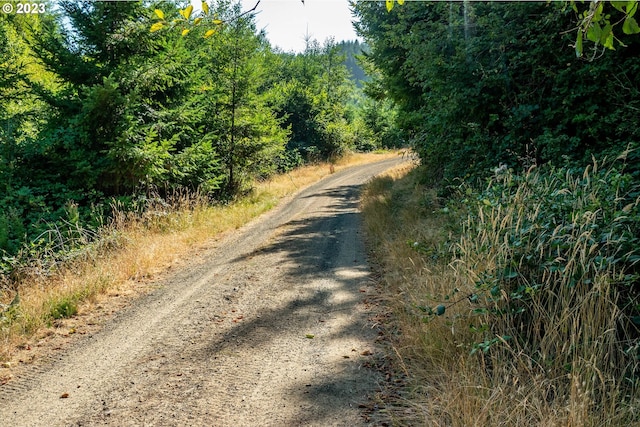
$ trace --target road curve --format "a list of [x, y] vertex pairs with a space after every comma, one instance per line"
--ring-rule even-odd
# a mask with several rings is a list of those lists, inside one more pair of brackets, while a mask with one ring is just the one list
[[358, 205], [360, 188], [370, 178], [404, 161], [399, 158], [345, 169], [301, 191], [275, 209], [228, 236], [189, 267], [160, 282], [158, 288], [119, 313], [97, 333], [85, 336], [50, 360], [0, 388], [0, 426], [352, 426], [365, 425], [359, 405], [377, 390], [378, 373], [364, 367], [374, 349], [375, 330], [371, 328], [364, 299], [372, 282], [361, 237]]

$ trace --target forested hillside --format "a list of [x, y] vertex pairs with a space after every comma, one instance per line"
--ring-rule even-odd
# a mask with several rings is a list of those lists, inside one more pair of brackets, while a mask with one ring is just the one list
[[367, 51], [367, 46], [361, 43], [357, 40], [353, 41], [343, 41], [338, 43], [338, 47], [345, 56], [345, 64], [351, 75], [353, 80], [359, 88], [361, 87], [365, 81], [369, 80], [369, 77], [362, 67], [359, 59], [363, 53]]
[[369, 48], [367, 59], [378, 72], [365, 90], [398, 106], [396, 123], [420, 157], [422, 166], [406, 178], [377, 182], [368, 201], [371, 221], [392, 272], [387, 280], [398, 299], [397, 317], [405, 322], [395, 344], [403, 371], [410, 379], [409, 412], [401, 399], [396, 415], [408, 425], [620, 425], [637, 423], [640, 346], [640, 170], [638, 113], [640, 106], [640, 44], [636, 2], [388, 2], [358, 2], [354, 6], [359, 31]]
[[366, 129], [365, 122], [385, 108], [369, 103], [365, 112], [354, 100], [355, 86], [346, 66], [343, 48], [331, 40], [321, 45], [311, 40], [305, 53], [296, 54], [273, 51], [263, 34], [256, 31], [252, 14], [225, 0], [211, 5], [210, 16], [216, 16], [215, 28], [193, 25], [195, 13], [190, 18], [189, 31], [175, 26], [156, 31], [157, 9], [168, 19], [180, 18], [186, 2], [91, 2], [63, 1], [46, 3], [46, 13], [37, 15], [4, 14], [0, 19], [0, 248], [0, 271], [10, 272], [18, 254], [24, 256], [61, 245], [60, 227], [86, 230], [85, 237], [110, 220], [113, 206], [121, 210], [143, 211], [149, 202], [177, 192], [197, 192], [214, 203], [226, 201], [246, 191], [254, 181], [308, 162], [338, 157], [348, 150], [378, 148], [383, 142]]

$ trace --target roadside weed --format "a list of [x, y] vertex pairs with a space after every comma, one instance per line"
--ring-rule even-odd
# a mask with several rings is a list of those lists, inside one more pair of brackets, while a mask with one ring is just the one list
[[[413, 174], [379, 178], [368, 189], [363, 204], [367, 226], [383, 265], [386, 293], [400, 330], [394, 343], [404, 366], [410, 366], [410, 411], [405, 411], [397, 423], [408, 426], [422, 421], [430, 425], [616, 425], [639, 421], [636, 414], [640, 340], [640, 309], [638, 289], [640, 274], [640, 193], [636, 182], [617, 163], [603, 169], [597, 162], [582, 171], [559, 169], [532, 169], [518, 176], [508, 171], [492, 177], [480, 191], [463, 185], [445, 207], [439, 207], [435, 191], [421, 187]], [[424, 198], [432, 200], [432, 208], [425, 208]], [[436, 256], [445, 247], [450, 256]]]

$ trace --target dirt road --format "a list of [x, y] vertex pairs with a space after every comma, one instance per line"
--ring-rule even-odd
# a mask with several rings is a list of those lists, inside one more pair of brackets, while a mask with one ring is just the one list
[[375, 335], [363, 300], [370, 291], [371, 280], [359, 228], [358, 199], [360, 186], [373, 176], [403, 160], [399, 158], [368, 165], [358, 166], [336, 173], [301, 192], [271, 212], [218, 242], [217, 247], [189, 263], [189, 267], [160, 282], [158, 288], [121, 312], [97, 333], [88, 335], [28, 373], [0, 388], [0, 426], [354, 426], [365, 424], [359, 406], [377, 391], [378, 373], [364, 366], [372, 356]]

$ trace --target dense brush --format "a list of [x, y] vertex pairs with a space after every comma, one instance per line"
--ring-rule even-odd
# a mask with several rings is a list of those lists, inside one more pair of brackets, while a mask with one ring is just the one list
[[[370, 234], [374, 235], [385, 267], [385, 281], [401, 332], [394, 344], [411, 374], [412, 391], [406, 398], [413, 410], [398, 410], [398, 424], [412, 425], [419, 421], [431, 425], [544, 425], [601, 426], [637, 422], [638, 328], [638, 262], [640, 258], [640, 204], [637, 183], [617, 165], [603, 169], [596, 162], [584, 170], [532, 169], [520, 176], [503, 169], [489, 180], [483, 191], [465, 187], [444, 207], [440, 207], [434, 191], [422, 188], [413, 175], [380, 178], [370, 186], [363, 205]], [[457, 234], [448, 236], [443, 230], [453, 230]]]

